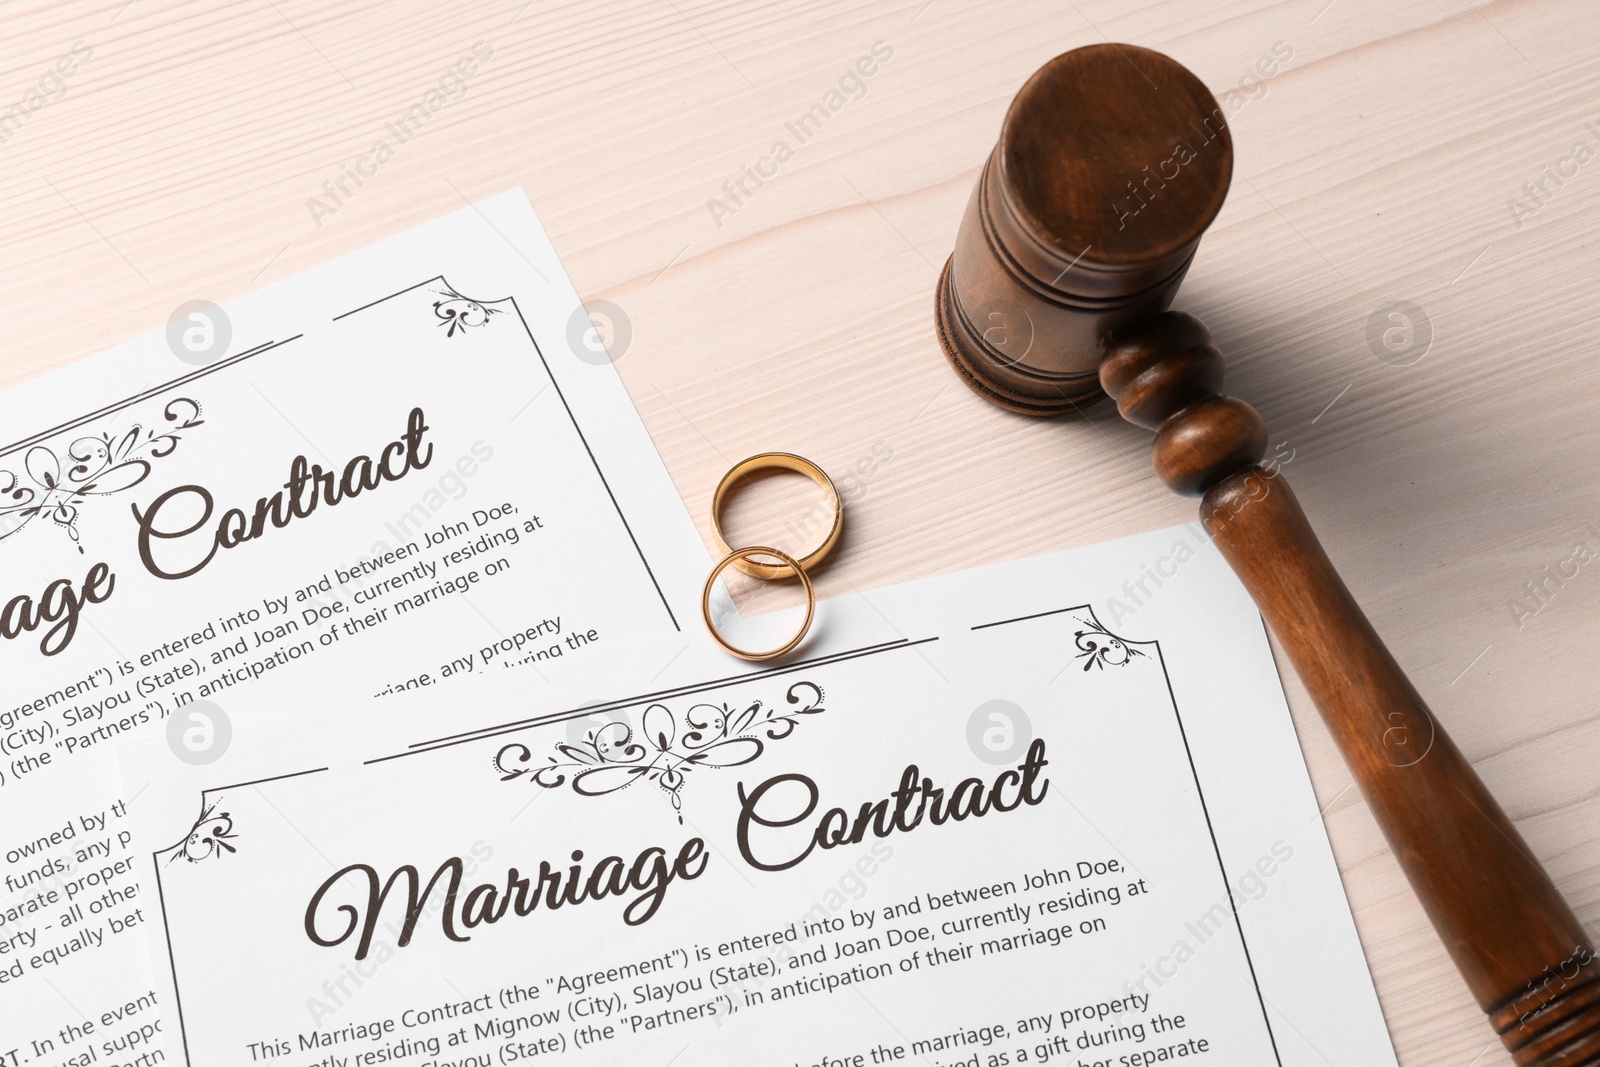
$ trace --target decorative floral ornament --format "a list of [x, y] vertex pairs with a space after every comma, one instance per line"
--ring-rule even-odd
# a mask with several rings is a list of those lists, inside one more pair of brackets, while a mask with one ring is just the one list
[[747, 764], [762, 756], [767, 742], [781, 740], [792, 734], [801, 716], [822, 713], [823, 690], [812, 682], [804, 681], [791, 685], [784, 700], [794, 708], [785, 712], [756, 701], [739, 711], [726, 704], [700, 703], [676, 713], [663, 704], [652, 704], [645, 712], [638, 736], [626, 722], [611, 722], [589, 732], [581, 744], [557, 744], [546, 765], [529, 767], [533, 755], [527, 745], [515, 741], [502, 747], [493, 760], [503, 782], [526, 776], [543, 788], [558, 788], [570, 781], [573, 791], [589, 797], [615, 792], [642, 780], [653, 782], [668, 796], [681, 824], [681, 793], [688, 772], [700, 767], [723, 768]]
[[448, 338], [469, 328], [485, 325], [493, 315], [502, 314], [501, 310], [467, 298], [447, 287], [432, 290], [444, 298], [433, 303], [433, 308], [440, 325], [446, 327]]
[[88, 497], [110, 495], [138, 485], [151, 474], [151, 461], [171, 454], [179, 444], [181, 431], [203, 425], [200, 406], [190, 398], [177, 398], [167, 404], [162, 415], [168, 427], [161, 432], [146, 431], [137, 423], [118, 439], [106, 434], [76, 438], [61, 455], [46, 445], [35, 445], [24, 455], [23, 470], [31, 485], [25, 485], [13, 470], [0, 469], [0, 541], [13, 535], [42, 515], [66, 532], [82, 554], [77, 526], [79, 507]]
[[1147, 653], [1141, 651], [1121, 638], [1110, 633], [1095, 619], [1087, 620], [1075, 617], [1080, 626], [1085, 627], [1075, 632], [1074, 641], [1079, 652], [1076, 658], [1084, 660], [1083, 670], [1087, 671], [1092, 668], [1103, 669], [1107, 666], [1125, 666], [1135, 658], [1146, 657]]
[[219, 856], [225, 851], [229, 853], [236, 853], [237, 849], [227, 842], [235, 838], [231, 813], [215, 811], [223, 798], [219, 797], [207, 804], [203, 803], [201, 814], [182, 843], [168, 859], [169, 864], [181, 859], [194, 863]]

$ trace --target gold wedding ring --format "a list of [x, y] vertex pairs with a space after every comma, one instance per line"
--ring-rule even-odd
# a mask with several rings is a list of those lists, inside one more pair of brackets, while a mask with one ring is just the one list
[[[703, 588], [701, 609], [706, 627], [713, 637], [722, 648], [733, 655], [750, 661], [764, 661], [779, 657], [795, 648], [803, 639], [809, 630], [815, 614], [816, 602], [813, 584], [801, 561], [776, 548], [756, 546], [729, 551], [711, 571]], [[757, 555], [765, 555], [780, 561], [782, 568], [773, 568], [786, 575], [791, 573], [799, 575], [806, 597], [806, 611], [804, 619], [797, 632], [783, 645], [767, 651], [752, 652], [732, 644], [720, 632], [712, 617], [710, 606], [711, 593], [718, 576], [731, 564], [735, 565]]]
[[[736, 464], [722, 479], [715, 491], [711, 507], [711, 525], [716, 544], [729, 558], [724, 560], [750, 576], [768, 580], [787, 578], [797, 574], [804, 578], [806, 569], [813, 566], [827, 556], [839, 539], [843, 523], [843, 503], [836, 486], [821, 468], [805, 458], [785, 452], [769, 452], [750, 457]], [[780, 565], [756, 563], [741, 552], [735, 552], [726, 541], [721, 528], [721, 512], [726, 496], [736, 482], [747, 474], [764, 469], [783, 469], [805, 475], [827, 492], [832, 509], [832, 520], [828, 533], [820, 545], [797, 560], [783, 553], [764, 548], [758, 551], [789, 562]], [[753, 554], [758, 550], [747, 550]]]

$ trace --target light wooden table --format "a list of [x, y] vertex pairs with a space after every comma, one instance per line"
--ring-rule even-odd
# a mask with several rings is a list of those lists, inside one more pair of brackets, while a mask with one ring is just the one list
[[[224, 300], [516, 184], [524, 184], [582, 294], [623, 308], [633, 334], [618, 366], [691, 510], [702, 519], [716, 478], [736, 457], [786, 447], [842, 471], [882, 442], [893, 452], [854, 499], [844, 554], [819, 580], [826, 595], [1191, 520], [1195, 510], [1147, 476], [1147, 437], [1102, 410], [1090, 423], [1035, 423], [1004, 415], [958, 385], [933, 338], [932, 286], [1006, 104], [1027, 74], [1057, 52], [1110, 37], [1164, 50], [1194, 70], [1230, 107], [1238, 160], [1233, 190], [1178, 300], [1205, 319], [1230, 360], [1230, 387], [1263, 411], [1296, 488], [1357, 598], [1591, 928], [1600, 920], [1599, 563], [1532, 602], [1526, 588], [1583, 544], [1600, 554], [1600, 376], [1592, 338], [1600, 169], [1600, 20], [1583, 0], [938, 0], [715, 3], [708, 0], [553, 0], [383, 4], [364, 0], [9, 0], [0, 11], [0, 115], [45, 80], [47, 102], [0, 130], [0, 243], [6, 325], [0, 384], [14, 382], [161, 325], [180, 301]], [[1401, 1061], [1410, 1067], [1507, 1064], [1426, 923], [1297, 680], [1284, 679]], [[491, 53], [441, 111], [338, 203], [325, 190], [480, 41]], [[1367, 338], [1373, 312], [1399, 299], [1423, 309], [1433, 338], [1424, 359], [1402, 366], [1376, 358]], [[879, 42], [893, 55], [803, 144], [788, 127]], [[781, 140], [793, 154], [735, 204], [725, 190]], [[1261, 84], [1251, 71], [1276, 50], [1291, 55]], [[784, 507], [777, 491], [751, 495], [745, 511]], [[47, 76], [76, 45], [78, 64], [58, 85]]]

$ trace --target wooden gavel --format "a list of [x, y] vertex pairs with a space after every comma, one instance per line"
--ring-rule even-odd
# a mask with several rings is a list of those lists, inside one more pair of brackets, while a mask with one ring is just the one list
[[1223, 358], [1196, 317], [1166, 310], [1226, 195], [1232, 171], [1232, 145], [1224, 114], [1200, 80], [1167, 56], [1134, 46], [1105, 44], [1067, 52], [1039, 69], [1018, 92], [969, 203], [935, 298], [940, 343], [959, 374], [980, 396], [1013, 411], [1042, 417], [1073, 412], [1109, 393], [1123, 418], [1156, 432], [1152, 458], [1159, 476], [1176, 492], [1200, 496], [1203, 525], [1253, 597], [1306, 685], [1413, 887], [1471, 991], [1519, 1066], [1600, 1065], [1600, 961], [1582, 925], [1481, 780], [1432, 715], [1347, 590], [1284, 479], [1259, 465], [1268, 443], [1265, 424], [1250, 404], [1222, 394]]

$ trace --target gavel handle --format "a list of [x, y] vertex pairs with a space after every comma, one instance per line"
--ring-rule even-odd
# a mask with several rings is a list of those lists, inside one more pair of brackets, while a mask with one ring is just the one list
[[1418, 897], [1480, 1006], [1520, 1067], [1600, 1066], [1600, 959], [1583, 927], [1512, 824], [1412, 686], [1338, 576], [1285, 480], [1256, 465], [1265, 449], [1265, 428], [1248, 404], [1214, 394], [1221, 383], [1221, 357], [1196, 319], [1165, 312], [1117, 339], [1100, 379], [1129, 420], [1158, 429], [1155, 462], [1164, 479], [1181, 491], [1204, 492], [1200, 516], [1213, 541], [1245, 584], [1311, 695]]
[[1252, 466], [1226, 478], [1207, 492], [1201, 506], [1202, 520], [1220, 551], [1246, 585], [1315, 701], [1403, 869], [1472, 992], [1520, 1065], [1600, 1064], [1600, 979], [1584, 929], [1517, 831], [1412, 686], [1340, 579], [1284, 479]]

